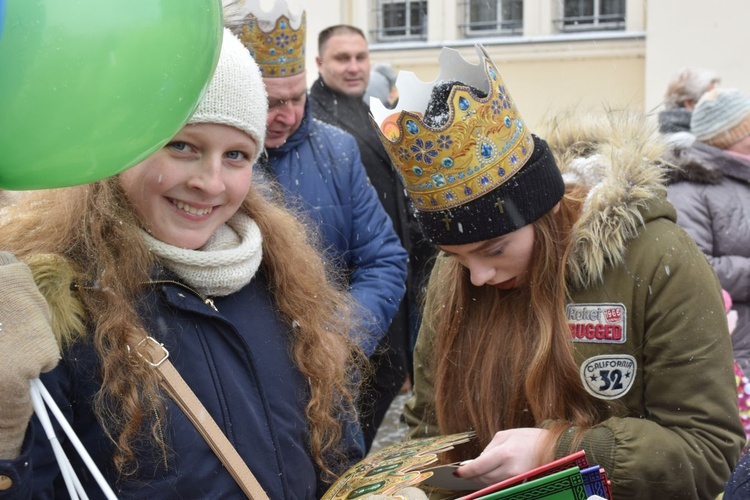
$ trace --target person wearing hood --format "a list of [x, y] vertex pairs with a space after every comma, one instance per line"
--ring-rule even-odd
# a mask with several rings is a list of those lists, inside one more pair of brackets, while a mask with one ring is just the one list
[[468, 64], [457, 51], [444, 48], [440, 57], [441, 72], [434, 83], [421, 82], [412, 74], [399, 75], [399, 104], [393, 110], [375, 106], [372, 111], [382, 142], [399, 170], [425, 235], [440, 251], [428, 285], [422, 325], [416, 345], [414, 392], [403, 409], [411, 439], [474, 430], [477, 436], [470, 446], [448, 452], [447, 462], [469, 461], [456, 468], [456, 475], [489, 485], [582, 449], [591, 463], [604, 467], [611, 481], [613, 499], [713, 498], [721, 492], [741, 452], [745, 437], [737, 410], [731, 350], [720, 286], [712, 269], [690, 236], [675, 223], [676, 212], [667, 200], [663, 179], [663, 144], [645, 117], [613, 112], [598, 120], [571, 115], [551, 125], [548, 143], [528, 130], [498, 71], [485, 51], [479, 46], [479, 64]]
[[398, 98], [395, 84], [397, 74], [390, 64], [380, 63], [373, 66], [370, 72], [369, 80], [363, 98], [364, 102], [369, 106], [370, 98], [373, 97], [378, 99], [389, 107], [394, 106]]
[[692, 114], [691, 127], [696, 140], [680, 147], [674, 147], [669, 157], [675, 168], [670, 171], [669, 199], [677, 210], [677, 222], [693, 237], [712, 265], [722, 286], [731, 296], [738, 315], [737, 325], [732, 337], [735, 358], [745, 373], [750, 372], [750, 96], [736, 89], [722, 89], [711, 90], [701, 98]]

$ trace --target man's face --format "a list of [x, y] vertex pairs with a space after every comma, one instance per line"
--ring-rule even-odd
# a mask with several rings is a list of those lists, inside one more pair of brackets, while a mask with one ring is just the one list
[[332, 36], [323, 46], [320, 54], [316, 59], [319, 72], [326, 85], [336, 92], [353, 97], [360, 97], [364, 95], [369, 80], [370, 64], [367, 42], [364, 38], [357, 34], [344, 33]]
[[268, 96], [268, 102], [269, 106], [266, 127], [267, 127], [265, 143], [265, 148], [276, 148], [282, 146], [299, 127], [303, 119], [306, 100], [306, 77], [304, 72], [296, 75], [276, 78], [263, 78]]

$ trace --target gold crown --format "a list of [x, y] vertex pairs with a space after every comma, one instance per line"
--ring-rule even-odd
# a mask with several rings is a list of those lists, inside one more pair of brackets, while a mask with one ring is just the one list
[[[396, 82], [400, 99], [395, 109], [386, 109], [379, 99], [371, 98], [371, 113], [385, 148], [397, 169], [407, 192], [418, 210], [428, 212], [444, 210], [459, 206], [484, 195], [508, 181], [530, 159], [534, 146], [531, 134], [527, 129], [495, 66], [482, 46], [477, 45], [480, 62], [475, 65], [464, 60], [457, 51], [447, 48], [442, 49], [439, 59], [441, 72], [434, 82], [422, 82], [412, 72], [401, 71]], [[448, 97], [448, 116], [444, 124], [434, 128], [424, 123], [423, 117], [434, 87], [440, 82], [459, 81], [460, 85], [453, 86]], [[478, 97], [470, 91], [470, 86], [485, 93], [487, 97]]]
[[305, 71], [306, 12], [302, 9], [300, 13], [293, 13], [285, 0], [276, 0], [271, 11], [263, 11], [260, 5], [260, 0], [250, 0], [242, 3], [240, 9], [244, 15], [237, 34], [245, 46], [249, 49], [260, 69], [263, 77], [284, 77], [298, 74]]

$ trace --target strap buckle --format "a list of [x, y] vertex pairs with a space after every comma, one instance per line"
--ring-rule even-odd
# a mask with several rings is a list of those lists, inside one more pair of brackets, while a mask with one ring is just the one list
[[[163, 344], [159, 342], [151, 336], [147, 336], [140, 341], [136, 345], [132, 350], [128, 344], [127, 349], [130, 354], [132, 351], [153, 367], [158, 367], [169, 358], [169, 351], [165, 348]], [[153, 361], [144, 356], [140, 351], [143, 348], [148, 349], [155, 359], [161, 355], [161, 358], [156, 361]]]

